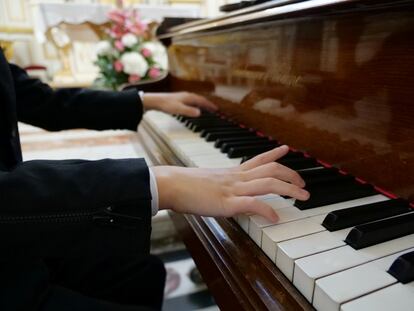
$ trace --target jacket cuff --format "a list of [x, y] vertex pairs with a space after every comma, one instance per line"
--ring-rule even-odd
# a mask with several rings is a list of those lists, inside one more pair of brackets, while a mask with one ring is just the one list
[[138, 125], [142, 118], [144, 111], [142, 102], [137, 90], [134, 88], [118, 92], [117, 96], [117, 100], [118, 104], [122, 104], [125, 108], [122, 111], [125, 116], [131, 116], [131, 119], [124, 123], [124, 128], [135, 131], [136, 131]]

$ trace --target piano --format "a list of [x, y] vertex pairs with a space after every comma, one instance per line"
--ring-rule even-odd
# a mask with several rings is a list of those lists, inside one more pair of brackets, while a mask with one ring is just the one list
[[279, 162], [298, 171], [303, 177], [311, 194], [310, 201], [296, 202], [289, 198], [272, 195], [259, 197], [275, 209], [280, 217], [279, 223], [272, 223], [258, 216], [243, 215], [230, 219], [171, 214], [173, 221], [221, 310], [414, 310], [414, 101], [414, 1], [311, 0], [305, 1], [275, 0], [208, 20], [201, 20], [174, 27], [159, 37], [168, 47], [170, 66], [168, 77], [159, 83], [143, 86], [144, 91], [190, 91], [202, 94], [220, 106], [217, 113], [204, 112], [199, 119], [168, 115], [153, 111], [147, 112], [138, 132], [145, 147], [154, 163], [215, 168], [235, 166], [255, 155], [281, 144], [289, 144], [290, 152]]

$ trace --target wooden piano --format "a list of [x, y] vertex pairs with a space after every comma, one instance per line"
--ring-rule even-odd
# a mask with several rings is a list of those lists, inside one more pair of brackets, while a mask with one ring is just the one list
[[[185, 90], [200, 93], [215, 102], [220, 108], [219, 118], [246, 129], [252, 128], [259, 137], [269, 136], [304, 153], [303, 157], [315, 159], [321, 168], [338, 167], [341, 174], [353, 174], [361, 185], [373, 185], [370, 202], [351, 200], [340, 208], [345, 208], [398, 198], [411, 202], [414, 196], [414, 1], [311, 0], [307, 1], [276, 0], [224, 15], [214, 19], [197, 21], [174, 27], [160, 37], [168, 46], [170, 69], [168, 78], [157, 84], [144, 86], [144, 90], [172, 91]], [[388, 266], [404, 251], [414, 250], [412, 221], [398, 226], [406, 231], [388, 241], [357, 251], [341, 240], [326, 250], [310, 243], [332, 234], [319, 224], [328, 212], [338, 210], [338, 204], [331, 204], [314, 210], [279, 226], [297, 224], [298, 231], [314, 222], [308, 236], [297, 235], [302, 244], [290, 275], [279, 268], [279, 257], [288, 254], [294, 240], [278, 241], [267, 235], [267, 241], [277, 249], [277, 257], [265, 249], [264, 235], [272, 233], [271, 224], [264, 224], [253, 216], [241, 216], [236, 219], [223, 219], [173, 214], [173, 220], [221, 310], [383, 310], [392, 305], [394, 310], [414, 310], [414, 284], [398, 282], [384, 270], [380, 284], [373, 284], [368, 272], [379, 268], [374, 264], [388, 260]], [[187, 120], [180, 120], [155, 112], [148, 112], [138, 133], [154, 162], [160, 164], [220, 167], [240, 163], [240, 158], [230, 159], [218, 149], [213, 151], [214, 142], [207, 142], [197, 134], [186, 128]], [[324, 270], [330, 263], [323, 253], [335, 252], [347, 256], [345, 251], [361, 254], [365, 250], [375, 250], [378, 257], [364, 257], [357, 263], [365, 269], [347, 265], [352, 261], [338, 263], [339, 271], [346, 275], [314, 269], [315, 276], [305, 270], [319, 257]], [[342, 292], [336, 277], [353, 280], [351, 293]], [[300, 275], [313, 281], [311, 288], [301, 288], [307, 284], [299, 279]], [[255, 228], [261, 230], [259, 239], [250, 238]], [[352, 292], [365, 285], [366, 294]], [[289, 207], [277, 212], [290, 212], [297, 207]], [[412, 216], [409, 206], [404, 219]], [[365, 277], [360, 280], [351, 277], [359, 274]], [[309, 248], [314, 252], [300, 254]], [[335, 297], [328, 297], [332, 290]], [[343, 228], [342, 234], [350, 232]]]

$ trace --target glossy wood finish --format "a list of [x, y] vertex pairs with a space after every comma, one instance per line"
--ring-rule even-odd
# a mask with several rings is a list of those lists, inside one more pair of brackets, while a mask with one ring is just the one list
[[240, 121], [254, 127], [293, 147], [306, 151], [322, 160], [340, 167], [378, 186], [410, 200], [414, 199], [414, 12], [412, 1], [365, 1], [370, 4], [369, 9], [358, 10], [353, 0], [352, 10], [345, 6], [336, 6], [338, 13], [313, 11], [306, 16], [295, 17], [210, 32], [197, 32], [172, 38], [173, 42], [169, 49], [171, 62], [172, 90], [185, 89], [202, 93], [212, 99], [225, 112]]

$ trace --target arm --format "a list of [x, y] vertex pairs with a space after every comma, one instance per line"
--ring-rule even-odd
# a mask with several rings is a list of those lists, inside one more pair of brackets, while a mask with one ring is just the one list
[[151, 196], [149, 188], [149, 178], [147, 165], [143, 159], [86, 161], [80, 160], [54, 161], [29, 161], [18, 165], [10, 171], [0, 171], [0, 200], [1, 204], [0, 227], [0, 242], [4, 255], [47, 256], [77, 256], [91, 254], [97, 255], [107, 253], [121, 255], [147, 252], [149, 248], [151, 209]]
[[136, 90], [130, 90], [122, 92], [100, 91], [75, 88], [63, 89], [54, 90], [47, 85], [36, 79], [30, 78], [24, 70], [15, 65], [9, 64], [14, 81], [17, 107], [18, 120], [53, 131], [74, 128], [84, 128], [100, 130], [109, 129], [125, 129], [136, 130], [138, 124], [142, 117], [143, 107]]
[[13, 78], [16, 92], [17, 114], [19, 120], [51, 131], [75, 128], [83, 128], [100, 130], [111, 129], [126, 129], [135, 130], [143, 115], [143, 109], [154, 109], [173, 114], [180, 114], [195, 117], [200, 114], [200, 109], [217, 110], [216, 106], [203, 97], [195, 94], [186, 92], [168, 93], [145, 93], [142, 103], [136, 90], [132, 89], [120, 92], [91, 90], [76, 88], [71, 88], [54, 90], [37, 79], [30, 78], [25, 71], [15, 65], [9, 64]]

